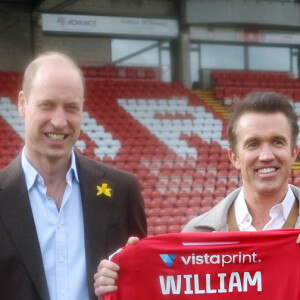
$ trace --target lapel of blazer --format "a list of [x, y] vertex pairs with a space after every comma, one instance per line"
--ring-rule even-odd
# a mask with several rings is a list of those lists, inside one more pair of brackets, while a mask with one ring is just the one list
[[0, 179], [0, 219], [11, 237], [22, 259], [32, 281], [40, 295], [41, 299], [49, 300], [50, 299], [48, 291], [41, 253], [35, 226], [29, 200], [25, 179], [21, 165], [20, 154], [19, 157], [9, 165], [6, 169], [1, 172]]
[[97, 186], [101, 186], [102, 183], [105, 183], [105, 167], [81, 155], [76, 153], [76, 160], [80, 184], [82, 201], [84, 222], [85, 242], [86, 259], [87, 267], [87, 274], [90, 298], [91, 299], [96, 299], [94, 293], [94, 279], [93, 277], [97, 270], [97, 267], [101, 259], [106, 255], [105, 250], [107, 230], [111, 212], [113, 197], [109, 197], [102, 195], [97, 197]]
[[294, 228], [300, 228], [300, 189], [297, 187], [291, 184], [290, 185], [290, 186], [295, 196], [297, 201], [298, 201], [299, 205], [298, 217], [295, 225]]

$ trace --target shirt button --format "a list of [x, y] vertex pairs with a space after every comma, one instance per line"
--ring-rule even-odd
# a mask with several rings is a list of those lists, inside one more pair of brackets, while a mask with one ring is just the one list
[[61, 290], [60, 292], [61, 296], [64, 296], [65, 294], [64, 290]]
[[246, 222], [250, 222], [250, 219], [247, 215], [245, 219]]
[[64, 257], [60, 257], [59, 260], [60, 262], [64, 262]]

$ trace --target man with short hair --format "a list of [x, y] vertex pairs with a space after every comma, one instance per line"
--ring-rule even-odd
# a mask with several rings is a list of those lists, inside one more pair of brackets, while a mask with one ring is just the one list
[[89, 159], [75, 152], [72, 148], [79, 136], [83, 113], [84, 95], [84, 79], [80, 70], [73, 60], [61, 53], [49, 52], [41, 55], [30, 63], [25, 72], [23, 86], [23, 90], [19, 93], [18, 104], [19, 115], [25, 119], [25, 146], [20, 156], [0, 172], [0, 299], [57, 300], [61, 299], [80, 300], [96, 299], [93, 290], [93, 277], [99, 261], [124, 244], [130, 235], [136, 235], [142, 238], [146, 236], [146, 221], [142, 197], [137, 179], [132, 175]]
[[243, 181], [243, 186], [230, 194], [210, 211], [203, 215], [195, 218], [188, 223], [183, 230], [184, 232], [199, 231], [248, 231], [300, 227], [299, 212], [300, 189], [287, 183], [294, 163], [298, 154], [297, 137], [299, 132], [297, 116], [285, 96], [274, 93], [253, 92], [237, 104], [233, 113], [228, 128], [228, 136], [230, 145], [229, 156], [232, 163], [241, 173]]
[[[298, 119], [292, 107], [285, 96], [272, 92], [252, 92], [235, 106], [228, 128], [228, 134], [230, 146], [229, 157], [236, 169], [240, 170], [243, 181], [243, 186], [234, 191], [209, 211], [193, 219], [184, 227], [183, 232], [251, 231], [286, 228], [300, 228], [299, 208], [300, 194], [300, 189], [287, 183], [292, 170], [292, 166], [298, 155], [297, 137], [299, 132]], [[95, 275], [95, 292], [98, 297], [102, 295], [117, 290], [115, 282], [118, 277], [119, 266], [107, 260], [103, 260], [98, 267], [98, 271]], [[137, 238], [128, 242], [132, 244], [137, 243]]]

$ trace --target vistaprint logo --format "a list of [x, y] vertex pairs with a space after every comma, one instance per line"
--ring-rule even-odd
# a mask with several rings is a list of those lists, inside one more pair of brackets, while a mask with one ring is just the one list
[[170, 268], [172, 265], [177, 255], [178, 254], [161, 254], [160, 256], [166, 265]]
[[[249, 253], [245, 253], [239, 252], [234, 254], [210, 254], [206, 253], [199, 255], [193, 253], [187, 256], [181, 256], [179, 257], [185, 266], [192, 265], [215, 264], [221, 265], [223, 267], [228, 264], [243, 264], [248, 263], [253, 264], [262, 262], [258, 257], [256, 252]], [[161, 259], [162, 259], [168, 268], [170, 268], [178, 254], [160, 254]]]
[[[168, 268], [172, 267], [172, 271], [161, 270], [161, 273], [158, 277], [162, 295], [212, 294], [221, 293], [230, 293], [234, 292], [243, 293], [250, 291], [263, 292], [263, 283], [262, 272], [260, 268], [262, 261], [256, 252], [250, 252], [246, 253], [240, 252], [229, 254], [214, 254], [197, 252], [189, 255], [167, 254], [160, 254], [161, 259]], [[247, 270], [248, 264], [256, 264], [257, 270]], [[228, 265], [234, 265], [234, 271]], [[245, 264], [245, 266], [237, 266], [241, 264]], [[176, 264], [173, 264], [175, 260], [176, 258]], [[205, 268], [204, 265], [210, 265]], [[211, 273], [205, 273], [209, 271]]]

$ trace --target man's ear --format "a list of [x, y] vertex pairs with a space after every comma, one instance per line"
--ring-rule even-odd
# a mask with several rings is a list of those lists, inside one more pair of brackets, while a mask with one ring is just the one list
[[231, 162], [235, 167], [238, 171], [239, 170], [241, 169], [240, 164], [239, 157], [234, 153], [235, 152], [231, 149], [228, 150], [228, 155]]
[[293, 148], [292, 154], [293, 162], [295, 162], [297, 158], [299, 153], [299, 149], [298, 145], [295, 145], [294, 150]]
[[23, 91], [20, 91], [18, 97], [18, 109], [19, 115], [23, 118], [25, 118], [26, 104], [26, 99]]

